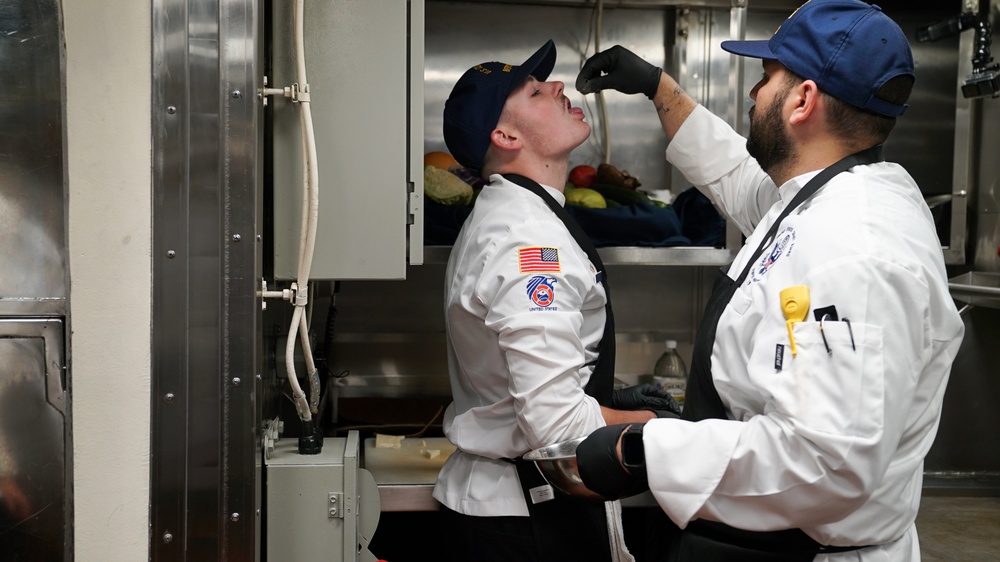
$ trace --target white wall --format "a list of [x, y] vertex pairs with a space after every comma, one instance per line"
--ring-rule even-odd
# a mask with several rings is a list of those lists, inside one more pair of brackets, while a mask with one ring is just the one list
[[75, 561], [132, 562], [148, 559], [149, 489], [151, 270], [151, 3], [133, 0], [69, 0], [63, 2], [66, 48], [69, 220], [71, 352], [71, 379], [75, 513]]

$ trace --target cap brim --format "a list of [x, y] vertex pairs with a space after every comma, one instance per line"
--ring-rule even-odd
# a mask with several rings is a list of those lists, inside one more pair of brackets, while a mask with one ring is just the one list
[[723, 41], [720, 46], [726, 51], [737, 55], [762, 59], [777, 59], [777, 56], [771, 51], [768, 40], [752, 40], [748, 41]]
[[520, 66], [518, 68], [517, 72], [522, 81], [533, 75], [538, 81], [545, 81], [552, 71], [555, 65], [556, 57], [556, 50], [553, 40], [550, 39]]

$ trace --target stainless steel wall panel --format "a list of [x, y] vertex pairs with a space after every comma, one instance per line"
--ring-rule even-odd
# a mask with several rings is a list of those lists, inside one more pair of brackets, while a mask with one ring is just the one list
[[[554, 40], [558, 54], [555, 68], [548, 79], [566, 83], [565, 94], [575, 106], [583, 107], [593, 131], [590, 140], [571, 154], [570, 166], [587, 163], [595, 166], [601, 162], [600, 125], [594, 96], [581, 96], [574, 86], [579, 69], [586, 57], [594, 53], [594, 36], [588, 34], [593, 13], [592, 6], [541, 6], [428, 1], [426, 7], [426, 58], [424, 76], [425, 115], [425, 151], [446, 150], [442, 128], [444, 102], [461, 74], [476, 63], [494, 60], [518, 64], [550, 38]], [[648, 104], [626, 95], [608, 91], [605, 95], [611, 133], [611, 164], [628, 171], [650, 189], [669, 189], [669, 167], [664, 158], [666, 141], [655, 115]], [[665, 37], [668, 12], [656, 7], [649, 9], [605, 9], [600, 41], [602, 49], [621, 43], [655, 64], [666, 65]]]
[[257, 149], [260, 106], [257, 101], [258, 4], [251, 0], [158, 0], [153, 2], [153, 49], [154, 215], [152, 456], [151, 477], [151, 560], [257, 560], [256, 531], [259, 527], [256, 496], [258, 441], [254, 394], [257, 369], [260, 306], [256, 293], [260, 270], [258, 235]]
[[66, 314], [67, 274], [64, 181], [63, 102], [61, 15], [59, 2], [52, 0], [35, 0], [5, 4], [0, 10], [0, 80], [4, 85], [0, 97], [0, 254], [3, 258], [3, 266], [0, 270], [0, 315], [31, 314]]

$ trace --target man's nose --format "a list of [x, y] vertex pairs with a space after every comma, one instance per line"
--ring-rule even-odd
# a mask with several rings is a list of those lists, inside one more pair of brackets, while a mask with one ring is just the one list
[[552, 86], [553, 95], [557, 97], [561, 97], [564, 91], [564, 83], [560, 81], [553, 81], [546, 83]]

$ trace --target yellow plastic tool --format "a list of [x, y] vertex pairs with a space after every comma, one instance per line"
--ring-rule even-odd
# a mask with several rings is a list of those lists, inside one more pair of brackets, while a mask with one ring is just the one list
[[792, 356], [796, 355], [797, 351], [793, 334], [793, 327], [794, 323], [803, 321], [806, 317], [810, 306], [809, 289], [807, 285], [798, 285], [783, 289], [779, 294], [782, 311], [785, 318], [791, 344], [791, 350]]

